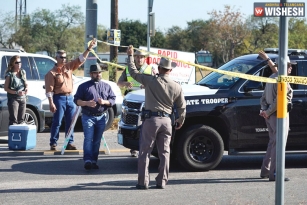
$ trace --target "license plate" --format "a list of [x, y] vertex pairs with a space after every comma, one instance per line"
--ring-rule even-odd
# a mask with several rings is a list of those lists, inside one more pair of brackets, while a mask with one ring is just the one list
[[117, 134], [118, 140], [118, 144], [124, 145], [123, 144], [123, 135], [121, 134]]

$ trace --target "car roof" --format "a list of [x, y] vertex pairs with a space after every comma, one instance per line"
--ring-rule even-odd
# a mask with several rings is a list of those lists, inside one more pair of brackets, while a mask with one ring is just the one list
[[16, 55], [23, 56], [40, 57], [52, 59], [55, 61], [55, 59], [49, 56], [40, 54], [29, 53], [23, 52], [25, 53], [14, 52], [10, 52], [0, 51], [0, 57], [5, 55], [6, 56], [12, 56]]

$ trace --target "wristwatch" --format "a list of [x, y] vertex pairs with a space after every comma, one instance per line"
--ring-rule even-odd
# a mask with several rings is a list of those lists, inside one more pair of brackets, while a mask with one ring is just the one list
[[265, 60], [268, 61], [272, 59], [268, 58]]

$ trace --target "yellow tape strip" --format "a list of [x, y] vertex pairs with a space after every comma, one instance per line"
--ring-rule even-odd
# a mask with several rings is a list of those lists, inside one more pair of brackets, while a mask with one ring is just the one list
[[[146, 52], [151, 55], [162, 57], [175, 61], [180, 62], [206, 70], [223, 74], [231, 76], [259, 82], [274, 83], [281, 82], [285, 82], [294, 84], [298, 84], [307, 85], [307, 78], [305, 77], [289, 76], [283, 76], [285, 75], [278, 76], [278, 79], [276, 79], [265, 77], [257, 76], [246, 74], [228, 71], [225, 71], [212, 68], [185, 61], [178, 59], [173, 58], [144, 50], [135, 48], [133, 49], [141, 51]], [[113, 63], [105, 61], [102, 61], [97, 55], [93, 49], [91, 51], [101, 63], [109, 64], [117, 67], [125, 69], [125, 66], [123, 66]], [[99, 40], [96, 41], [107, 45], [114, 46], [116, 46], [116, 45], [103, 41]], [[117, 46], [118, 47], [129, 47], [127, 46]], [[89, 45], [91, 41], [89, 41], [88, 44]]]

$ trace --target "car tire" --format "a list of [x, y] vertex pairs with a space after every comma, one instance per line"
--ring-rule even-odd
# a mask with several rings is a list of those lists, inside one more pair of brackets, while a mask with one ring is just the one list
[[105, 131], [109, 129], [111, 127], [114, 120], [114, 110], [111, 108], [110, 107], [106, 113], [106, 122]]
[[37, 131], [38, 133], [39, 129], [39, 123], [36, 115], [34, 111], [29, 108], [26, 108], [25, 119], [25, 123], [29, 125], [36, 125]]
[[200, 124], [188, 127], [180, 136], [177, 146], [177, 159], [182, 166], [188, 170], [193, 171], [207, 171], [215, 168], [220, 162], [223, 156], [224, 150], [224, 146], [223, 141], [219, 133], [214, 129], [205, 125]]

